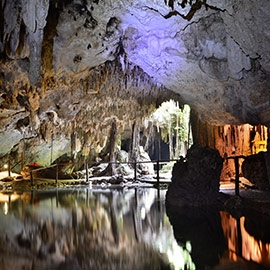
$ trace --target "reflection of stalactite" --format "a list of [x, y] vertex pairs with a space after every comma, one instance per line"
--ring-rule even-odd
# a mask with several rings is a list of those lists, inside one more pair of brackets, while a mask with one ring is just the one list
[[137, 211], [136, 208], [133, 208], [132, 214], [133, 220], [133, 224], [135, 235], [136, 241], [140, 243], [142, 240], [142, 232], [141, 223], [137, 215]]
[[119, 244], [120, 238], [119, 231], [117, 223], [116, 216], [115, 212], [114, 205], [110, 204], [110, 208], [111, 224], [112, 232], [114, 239], [115, 244], [118, 246]]
[[[269, 267], [270, 263], [269, 256], [270, 245], [264, 240], [263, 236], [263, 232], [261, 232], [262, 238], [258, 240], [249, 234], [245, 227], [246, 217], [242, 217], [236, 220], [229, 214], [225, 212], [220, 212], [223, 232], [226, 239], [227, 239], [230, 259], [235, 261], [239, 258], [237, 256], [241, 257], [249, 261], [257, 262], [263, 266]], [[251, 225], [255, 225], [252, 223], [256, 220], [253, 220]], [[256, 226], [253, 228], [256, 229]]]

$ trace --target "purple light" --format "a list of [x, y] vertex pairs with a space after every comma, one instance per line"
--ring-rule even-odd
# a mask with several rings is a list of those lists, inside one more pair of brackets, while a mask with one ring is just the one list
[[186, 59], [187, 50], [181, 37], [181, 25], [184, 23], [182, 17], [172, 17], [166, 20], [159, 12], [148, 9], [144, 11], [140, 9], [132, 9], [132, 14], [130, 13], [125, 14], [122, 18], [122, 26], [125, 34], [124, 41], [124, 48], [130, 61], [139, 66], [151, 76], [157, 79], [158, 82], [162, 84], [168, 79], [168, 74], [172, 75], [181, 69], [185, 69], [187, 64]]

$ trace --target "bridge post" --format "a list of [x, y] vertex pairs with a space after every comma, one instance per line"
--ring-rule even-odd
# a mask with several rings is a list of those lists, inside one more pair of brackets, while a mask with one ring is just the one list
[[59, 172], [58, 163], [56, 166], [56, 186], [58, 183], [58, 176]]
[[89, 180], [89, 174], [88, 167], [88, 163], [86, 160], [85, 164], [86, 176], [86, 181], [88, 184]]
[[159, 168], [160, 164], [159, 160], [157, 160], [157, 183], [159, 187], [160, 181]]
[[235, 158], [234, 156], [235, 170], [235, 195], [239, 196], [239, 158], [237, 155]]
[[31, 169], [30, 174], [31, 187], [35, 186], [34, 185], [33, 173]]

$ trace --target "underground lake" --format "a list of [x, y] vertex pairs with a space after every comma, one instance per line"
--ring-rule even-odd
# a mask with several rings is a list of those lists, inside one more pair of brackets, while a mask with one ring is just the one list
[[0, 268], [4, 270], [22, 269], [26, 270], [41, 269], [141, 269], [265, 269], [270, 266], [270, 235], [269, 230], [270, 218], [257, 213], [252, 213], [239, 217], [234, 217], [222, 210], [210, 208], [202, 209], [189, 207], [175, 208], [166, 208], [166, 188], [160, 189], [149, 187], [115, 188], [80, 187], [62, 189], [58, 188], [40, 191], [34, 190], [20, 193], [6, 192], [0, 194], [0, 227], [1, 231], [0, 242]]

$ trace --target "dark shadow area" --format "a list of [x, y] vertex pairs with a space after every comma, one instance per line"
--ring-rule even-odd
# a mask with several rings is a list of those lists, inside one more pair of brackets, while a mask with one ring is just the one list
[[177, 241], [180, 246], [185, 246], [188, 241], [190, 242], [192, 247], [191, 254], [192, 259], [196, 266], [196, 269], [208, 269], [208, 267], [212, 267], [219, 264], [219, 260], [226, 248], [226, 242], [224, 238], [219, 210], [214, 208], [181, 207], [169, 206], [167, 209], [167, 214], [174, 231], [174, 235]]
[[249, 211], [245, 211], [245, 219], [244, 226], [248, 233], [252, 236], [258, 241], [260, 241], [263, 243], [270, 243], [270, 229], [269, 231], [270, 225], [270, 216], [266, 215], [263, 214], [253, 210], [247, 210]]
[[166, 200], [168, 204], [176, 206], [195, 206], [199, 207], [203, 205], [216, 205], [219, 197], [219, 184], [223, 161], [219, 154], [219, 152], [208, 147], [202, 147], [198, 144], [193, 144], [191, 148], [187, 152], [186, 158], [182, 158], [174, 165], [172, 173], [172, 182], [170, 185], [166, 196]]

